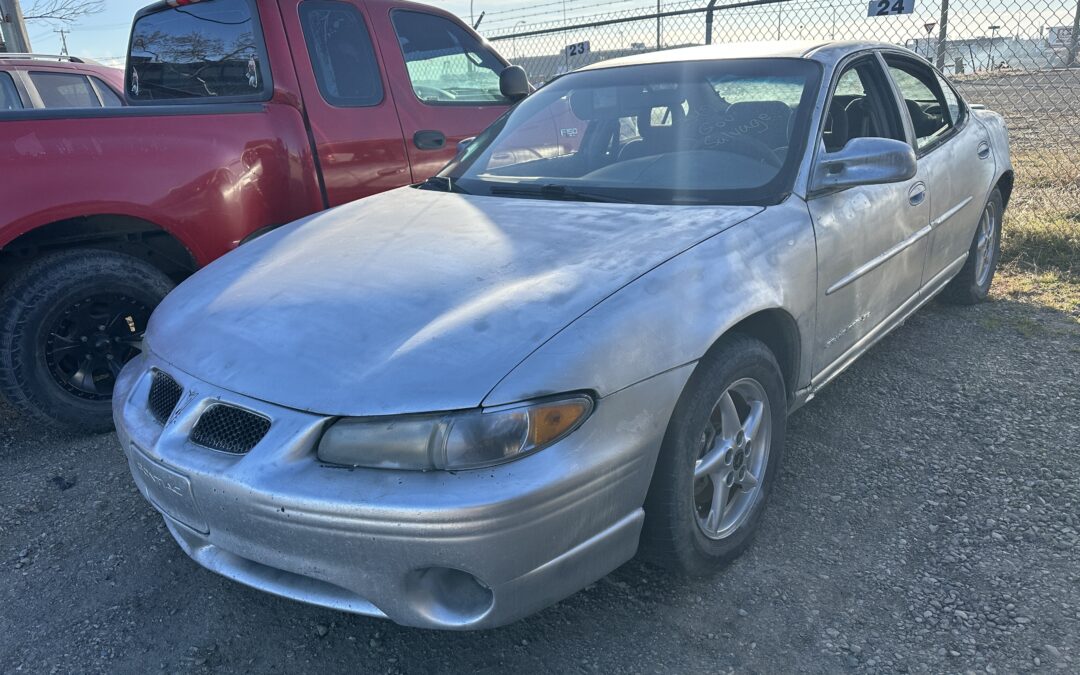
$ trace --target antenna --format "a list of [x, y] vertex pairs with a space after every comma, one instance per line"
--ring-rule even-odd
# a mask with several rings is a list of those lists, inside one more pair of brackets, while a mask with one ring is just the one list
[[54, 29], [54, 32], [59, 34], [61, 39], [61, 48], [60, 55], [65, 56], [69, 56], [68, 48], [66, 42], [66, 36], [70, 31], [61, 27], [60, 29]]

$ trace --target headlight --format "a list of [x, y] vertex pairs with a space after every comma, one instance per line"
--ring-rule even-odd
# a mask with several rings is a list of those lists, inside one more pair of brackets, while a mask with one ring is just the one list
[[574, 430], [587, 418], [593, 406], [591, 397], [581, 395], [565, 399], [504, 408], [432, 415], [415, 415], [368, 418], [345, 418], [333, 424], [323, 435], [316, 453], [321, 461], [340, 465], [417, 470], [478, 468], [510, 461], [541, 449], [559, 440]]

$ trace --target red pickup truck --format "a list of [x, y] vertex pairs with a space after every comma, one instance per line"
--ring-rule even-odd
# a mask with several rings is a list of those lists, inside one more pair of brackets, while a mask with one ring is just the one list
[[522, 70], [511, 67], [476, 33], [449, 13], [424, 5], [392, 0], [170, 0], [139, 10], [132, 26], [124, 83], [126, 107], [0, 111], [0, 391], [18, 408], [47, 423], [84, 431], [109, 429], [112, 385], [122, 363], [138, 352], [143, 329], [154, 306], [181, 278], [264, 231], [322, 209], [427, 178], [451, 158], [459, 141], [482, 130], [523, 93], [499, 80], [524, 81]]

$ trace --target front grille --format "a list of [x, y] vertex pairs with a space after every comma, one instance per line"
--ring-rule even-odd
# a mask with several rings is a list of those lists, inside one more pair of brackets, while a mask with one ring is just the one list
[[148, 397], [148, 408], [153, 417], [162, 425], [166, 423], [179, 402], [184, 389], [170, 376], [160, 371], [155, 371], [153, 377]]
[[271, 424], [269, 419], [255, 413], [229, 405], [214, 404], [205, 411], [196, 424], [191, 434], [191, 441], [201, 446], [235, 454], [243, 454], [249, 452], [266, 434]]

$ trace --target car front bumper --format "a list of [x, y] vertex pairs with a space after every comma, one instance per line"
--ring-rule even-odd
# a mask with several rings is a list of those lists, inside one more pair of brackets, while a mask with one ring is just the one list
[[[555, 445], [520, 460], [487, 469], [454, 472], [335, 468], [319, 463], [314, 453], [321, 433], [333, 418], [278, 406], [223, 390], [199, 381], [149, 353], [128, 364], [119, 378], [114, 397], [114, 414], [119, 438], [140, 491], [163, 515], [169, 529], [185, 552], [204, 567], [252, 587], [312, 604], [391, 619], [405, 625], [451, 629], [487, 628], [508, 623], [552, 604], [610, 572], [635, 554], [644, 515], [642, 507], [666, 424], [693, 365], [669, 371], [603, 398], [583, 426]], [[210, 405], [225, 402], [269, 417], [270, 430], [248, 454], [235, 455], [202, 447], [189, 440], [194, 424]], [[185, 390], [174, 413], [163, 426], [148, 411], [147, 402], [153, 371], [165, 371]]]

